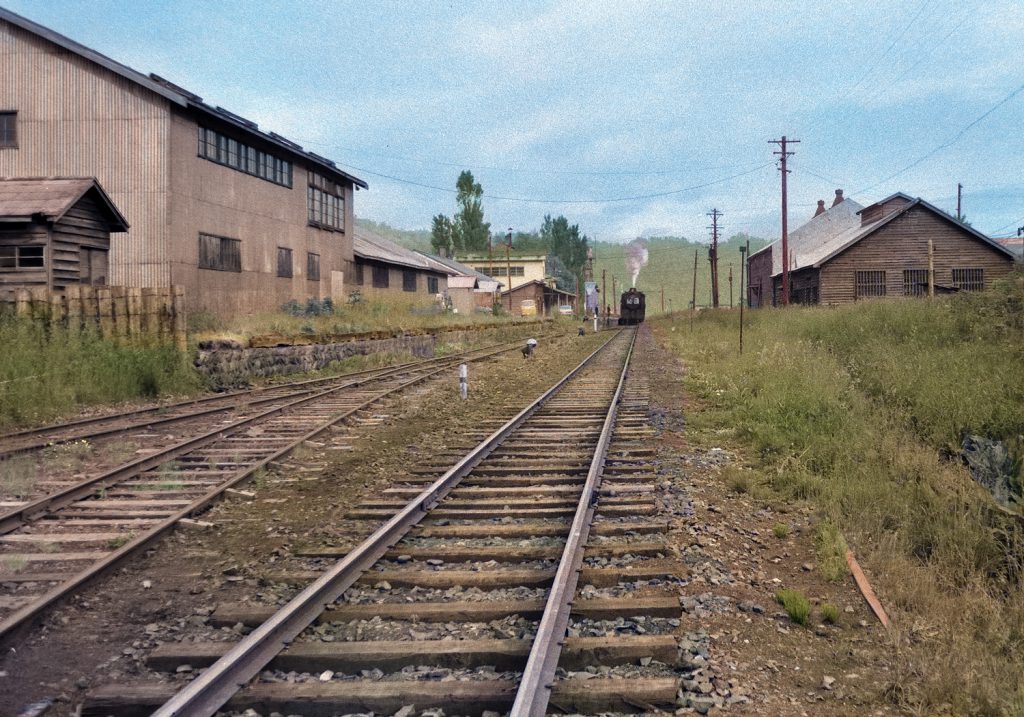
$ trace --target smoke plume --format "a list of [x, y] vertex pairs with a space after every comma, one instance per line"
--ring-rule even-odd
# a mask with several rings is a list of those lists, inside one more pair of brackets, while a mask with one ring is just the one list
[[642, 239], [636, 239], [625, 246], [626, 257], [625, 260], [627, 269], [630, 273], [633, 288], [636, 287], [637, 279], [641, 269], [648, 263], [649, 254], [646, 242]]

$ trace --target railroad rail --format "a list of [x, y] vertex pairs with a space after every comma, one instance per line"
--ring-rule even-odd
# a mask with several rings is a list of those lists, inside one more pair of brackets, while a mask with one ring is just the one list
[[301, 382], [293, 396], [281, 396], [258, 411], [233, 420], [217, 422], [213, 430], [194, 435], [108, 471], [67, 484], [0, 515], [0, 638], [6, 637], [54, 604], [174, 527], [181, 520], [196, 515], [270, 465], [280, 461], [301, 444], [329, 432], [332, 445], [343, 448], [350, 438], [339, 424], [357, 418], [380, 401], [449, 370], [458, 361], [480, 361], [517, 348], [517, 344], [371, 371], [339, 379], [313, 380], [316, 389], [308, 390], [309, 382]]
[[[679, 649], [670, 627], [680, 625], [679, 596], [652, 585], [671, 583], [674, 567], [664, 562], [666, 524], [653, 518], [658, 509], [647, 481], [646, 396], [642, 386], [626, 385], [635, 331], [619, 332], [526, 408], [463, 455], [446, 452], [414, 470], [397, 485], [348, 511], [347, 519], [385, 522], [359, 545], [301, 548], [297, 554], [315, 561], [344, 556], [327, 569], [262, 576], [264, 580], [307, 584], [283, 609], [223, 605], [212, 615], [212, 626], [243, 623], [256, 629], [240, 641], [184, 641], [161, 646], [149, 655], [149, 668], [172, 673], [161, 682], [103, 686], [88, 695], [81, 715], [209, 716], [221, 709], [296, 714], [391, 713], [410, 705], [478, 716], [484, 709], [533, 716], [547, 714], [548, 704], [567, 711], [630, 711], [674, 705], [680, 679], [672, 670]], [[631, 617], [645, 622], [651, 634], [588, 636], [582, 623]], [[658, 676], [602, 680], [606, 672], [636, 663], [666, 667]], [[180, 665], [207, 669], [177, 691], [173, 682]], [[464, 631], [435, 640], [415, 632], [427, 623]], [[421, 670], [471, 671], [446, 679], [418, 679]], [[494, 637], [501, 626], [508, 626], [517, 636]], [[475, 591], [473, 600], [456, 598], [466, 590]], [[324, 628], [341, 632], [321, 641]], [[584, 680], [571, 671], [589, 669]], [[354, 636], [343, 631], [356, 624]]]
[[[75, 441], [89, 441], [115, 435], [122, 439], [131, 431], [147, 431], [200, 418], [208, 420], [218, 413], [242, 414], [246, 411], [309, 395], [328, 387], [365, 378], [381, 378], [417, 367], [446, 365], [455, 360], [470, 360], [477, 355], [490, 356], [496, 351], [510, 351], [522, 345], [518, 341], [514, 345], [496, 344], [450, 356], [440, 357], [324, 377], [279, 383], [247, 389], [220, 393], [182, 401], [151, 406], [11, 432], [0, 436], [0, 459], [46, 449]], [[153, 436], [147, 434], [147, 445], [153, 445]]]

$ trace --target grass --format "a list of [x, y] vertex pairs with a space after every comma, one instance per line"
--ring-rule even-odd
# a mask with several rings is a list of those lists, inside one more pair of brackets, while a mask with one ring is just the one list
[[722, 477], [730, 491], [737, 494], [745, 494], [750, 492], [752, 486], [750, 473], [734, 466], [726, 466], [722, 471]]
[[35, 461], [28, 455], [15, 455], [8, 458], [0, 460], [0, 494], [12, 496], [20, 499], [24, 499], [31, 495], [37, 480], [37, 473]]
[[200, 384], [185, 355], [171, 346], [146, 347], [119, 345], [103, 339], [94, 331], [71, 332], [64, 328], [2, 315], [0, 319], [0, 342], [4, 352], [0, 367], [0, 431], [54, 420], [83, 406], [124, 401], [139, 398], [151, 398], [170, 393], [181, 394], [197, 391]]
[[839, 617], [839, 610], [837, 606], [829, 603], [823, 603], [820, 608], [822, 622], [829, 624], [837, 624]]
[[690, 416], [691, 430], [718, 442], [726, 435], [748, 454], [778, 501], [806, 502], [819, 513], [815, 542], [822, 573], [837, 580], [846, 572], [840, 560], [847, 539], [869, 572], [877, 592], [894, 622], [890, 685], [884, 690], [900, 708], [918, 715], [943, 710], [966, 715], [1009, 715], [1024, 693], [1024, 521], [999, 509], [956, 458], [962, 436], [972, 432], [1006, 442], [1019, 453], [1024, 413], [1024, 274], [1020, 273], [986, 294], [945, 297], [929, 301], [881, 301], [836, 308], [795, 308], [749, 312], [744, 355], [737, 355], [736, 312], [702, 312], [690, 333], [685, 323], [658, 322], [657, 337], [681, 354], [688, 367], [685, 389], [700, 397], [705, 409]]
[[783, 608], [795, 624], [806, 625], [809, 618], [811, 609], [809, 601], [805, 595], [799, 591], [791, 589], [783, 589], [776, 592], [775, 599]]
[[789, 528], [786, 524], [778, 523], [773, 526], [772, 531], [776, 538], [782, 539], [786, 538], [789, 534]]
[[197, 341], [220, 339], [232, 339], [243, 342], [254, 336], [275, 334], [286, 336], [326, 336], [377, 331], [392, 332], [427, 330], [442, 328], [472, 327], [483, 323], [520, 323], [524, 321], [521, 317], [504, 314], [493, 315], [489, 313], [457, 314], [440, 312], [434, 300], [424, 299], [415, 300], [389, 296], [366, 296], [357, 304], [335, 304], [330, 312], [317, 315], [295, 315], [284, 310], [247, 316], [221, 319], [209, 313], [197, 312], [189, 317], [190, 336]]

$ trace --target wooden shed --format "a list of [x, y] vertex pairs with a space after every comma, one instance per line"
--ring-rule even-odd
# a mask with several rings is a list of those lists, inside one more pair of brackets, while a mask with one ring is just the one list
[[[1012, 270], [1014, 255], [1009, 249], [924, 200], [897, 192], [834, 223], [833, 231], [814, 232], [813, 239], [790, 251], [790, 300], [794, 303], [836, 305], [867, 298], [924, 296], [928, 293], [930, 265], [932, 269], [931, 281], [937, 292], [978, 291], [988, 288], [994, 280], [1004, 277]], [[759, 297], [761, 306], [781, 303], [781, 262], [777, 262]], [[755, 304], [755, 284], [764, 273], [757, 254], [750, 258], [751, 303]], [[820, 223], [826, 215], [822, 213], [807, 224]]]
[[107, 283], [111, 232], [127, 232], [128, 223], [94, 178], [35, 178], [31, 179], [0, 179], [0, 291], [36, 287], [60, 291], [70, 285], [103, 285]]
[[500, 301], [503, 307], [513, 315], [522, 315], [522, 302], [529, 299], [535, 303], [538, 313], [543, 316], [549, 316], [558, 313], [559, 306], [566, 305], [571, 306], [575, 313], [577, 301], [577, 295], [556, 288], [538, 280], [533, 280], [501, 293]]

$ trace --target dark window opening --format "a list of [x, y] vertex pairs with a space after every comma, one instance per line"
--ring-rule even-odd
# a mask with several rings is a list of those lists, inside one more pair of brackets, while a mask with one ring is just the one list
[[320, 255], [313, 253], [307, 253], [307, 279], [313, 281], [320, 281]]
[[372, 270], [372, 285], [376, 288], [389, 288], [389, 268], [385, 265], [373, 265]]
[[439, 283], [437, 277], [427, 277], [427, 283], [428, 293], [433, 294], [439, 293]]
[[355, 263], [355, 284], [362, 286], [364, 283], [364, 265], [360, 263]]
[[856, 298], [864, 298], [886, 296], [885, 271], [856, 271]]
[[288, 248], [283, 248], [279, 247], [277, 255], [277, 276], [281, 278], [291, 278], [293, 275], [292, 250]]
[[417, 276], [415, 271], [409, 270], [403, 270], [403, 291], [410, 292], [415, 292], [417, 288]]
[[324, 176], [311, 171], [309, 175], [309, 184], [307, 192], [308, 221], [311, 225], [327, 229], [341, 231], [345, 231], [345, 215], [344, 188], [342, 184], [333, 181]]
[[25, 246], [0, 246], [0, 269], [30, 269], [43, 268], [45, 264], [45, 247], [41, 245], [29, 245]]
[[285, 187], [292, 187], [293, 168], [291, 162], [277, 157], [207, 128], [199, 127], [198, 132], [198, 155], [213, 162]]
[[4, 111], [0, 113], [0, 147], [17, 148], [17, 111]]
[[928, 294], [928, 269], [914, 269], [903, 271], [904, 296], [923, 296]]
[[199, 238], [199, 268], [222, 271], [241, 272], [240, 240], [200, 233]]
[[952, 268], [952, 280], [953, 286], [962, 291], [982, 291], [984, 287], [983, 269], [979, 268]]

